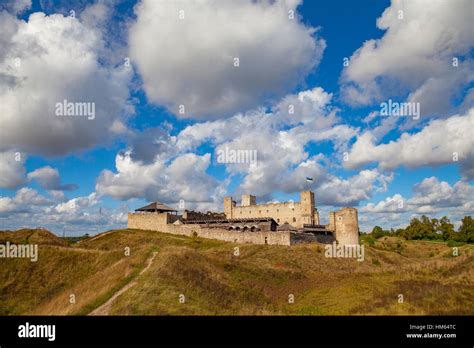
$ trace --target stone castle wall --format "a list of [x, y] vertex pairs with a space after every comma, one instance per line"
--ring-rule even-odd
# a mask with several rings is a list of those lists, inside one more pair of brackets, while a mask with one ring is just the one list
[[231, 197], [226, 197], [224, 203], [225, 214], [228, 219], [243, 218], [259, 218], [268, 217], [272, 218], [279, 224], [287, 223], [297, 228], [302, 228], [304, 224], [319, 224], [319, 217], [315, 209], [314, 200], [314, 195], [311, 191], [301, 192], [300, 202], [269, 203], [267, 204], [255, 204], [255, 197], [250, 195], [242, 195], [242, 204], [238, 206], [234, 204]]
[[[329, 214], [329, 223], [326, 227], [327, 230], [333, 232], [332, 235], [315, 235], [307, 233], [296, 233], [289, 231], [280, 231], [276, 232], [264, 231], [247, 232], [233, 231], [218, 227], [210, 228], [202, 227], [196, 224], [173, 224], [179, 217], [168, 213], [133, 213], [128, 215], [128, 228], [135, 229], [151, 230], [190, 236], [194, 233], [201, 237], [240, 243], [270, 244], [279, 245], [289, 245], [297, 243], [310, 241], [324, 243], [331, 243], [335, 239], [339, 244], [352, 245], [359, 244], [358, 211], [354, 208], [343, 208]], [[301, 228], [306, 224], [319, 224], [319, 217], [314, 202], [314, 192], [306, 191], [300, 194], [300, 202], [292, 202], [263, 204], [257, 205], [255, 196], [249, 195], [242, 195], [242, 205], [237, 206], [231, 197], [225, 197], [224, 202], [224, 214], [227, 219], [252, 218], [261, 218], [268, 217], [272, 218], [280, 225], [287, 223], [297, 228]]]
[[217, 228], [204, 228], [198, 225], [186, 225], [162, 224], [166, 218], [162, 215], [167, 215], [166, 213], [160, 214], [153, 213], [147, 214], [134, 214], [132, 213], [128, 215], [128, 228], [133, 229], [150, 230], [179, 235], [192, 236], [194, 235], [202, 238], [215, 239], [229, 242], [242, 243], [264, 244], [275, 245], [290, 245], [296, 242], [308, 242], [311, 240], [302, 240], [291, 236], [294, 234], [290, 232], [277, 232], [273, 231], [263, 232], [235, 232]]

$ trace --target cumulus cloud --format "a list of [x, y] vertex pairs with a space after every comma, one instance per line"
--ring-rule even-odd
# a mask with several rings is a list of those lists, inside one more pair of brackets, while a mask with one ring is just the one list
[[[314, 191], [317, 205], [338, 206], [357, 206], [360, 202], [371, 198], [374, 192], [381, 192], [386, 191], [389, 183], [393, 180], [393, 174], [384, 174], [375, 169], [373, 170], [364, 170], [348, 178], [342, 178], [329, 172], [326, 168], [329, 160], [320, 154], [300, 163], [296, 168], [282, 172], [283, 175], [276, 175], [280, 181], [273, 189], [289, 193], [298, 192], [310, 189]], [[307, 181], [308, 177], [312, 179], [312, 183]], [[265, 192], [267, 195], [271, 192]], [[326, 165], [322, 163], [326, 161]]]
[[395, 226], [399, 226], [402, 221], [405, 225], [409, 219], [424, 214], [441, 217], [447, 215], [454, 221], [459, 220], [464, 216], [474, 214], [474, 187], [465, 181], [461, 180], [451, 185], [447, 181], [442, 181], [436, 177], [428, 177], [413, 186], [413, 194], [409, 199], [399, 194], [395, 194], [376, 203], [369, 203], [360, 209], [361, 216], [367, 221], [372, 221], [376, 223], [385, 223]]
[[349, 154], [349, 160], [343, 163], [348, 168], [358, 168], [370, 163], [378, 163], [381, 168], [390, 170], [402, 165], [413, 168], [424, 166], [432, 166], [459, 162], [462, 174], [467, 178], [474, 178], [474, 137], [473, 133], [474, 125], [474, 108], [471, 108], [465, 115], [455, 115], [443, 120], [434, 120], [420, 131], [412, 134], [404, 133], [397, 140], [384, 144], [376, 145], [371, 131], [366, 132], [358, 137]]
[[375, 170], [364, 170], [347, 179], [342, 179], [335, 176], [331, 175], [319, 185], [317, 183], [315, 193], [318, 201], [322, 204], [336, 206], [357, 206], [362, 201], [370, 199], [374, 192], [382, 192], [387, 190], [388, 184], [393, 180], [393, 175], [387, 175]]
[[452, 185], [445, 181], [441, 181], [436, 177], [433, 176], [422, 180], [413, 187], [413, 194], [411, 198], [404, 198], [401, 194], [396, 194], [377, 203], [369, 203], [361, 209], [361, 212], [374, 214], [395, 213], [404, 213], [431, 214], [449, 211], [461, 214], [472, 214], [474, 207], [474, 186], [462, 180], [458, 181]]
[[[224, 166], [229, 182], [234, 177], [241, 177], [240, 184], [235, 190], [235, 194], [250, 192], [257, 195], [262, 199], [271, 199], [274, 192], [292, 193], [309, 189], [316, 190], [319, 203], [333, 205], [352, 205], [371, 197], [373, 191], [385, 190], [392, 177], [375, 170], [367, 170], [346, 179], [342, 179], [328, 172], [323, 163], [329, 167], [331, 161], [322, 154], [310, 156], [307, 145], [329, 140], [339, 152], [345, 149], [349, 140], [359, 131], [339, 122], [337, 111], [330, 106], [332, 96], [319, 87], [293, 95], [286, 96], [269, 111], [257, 109], [222, 120], [209, 121], [188, 126], [175, 136], [166, 135], [161, 128], [145, 134], [143, 148], [150, 152], [146, 157], [154, 159], [146, 163], [132, 154], [143, 152], [132, 143], [129, 149], [116, 157], [117, 173], [107, 170], [103, 171], [97, 181], [96, 192], [120, 199], [129, 199], [133, 197], [174, 202], [181, 198], [187, 201], [211, 201], [221, 210], [222, 198], [226, 194], [228, 181], [219, 183], [205, 172], [211, 164], [216, 167]], [[256, 162], [233, 163], [228, 161], [219, 162], [219, 154], [227, 151], [256, 151]], [[214, 153], [200, 156], [190, 153], [198, 150], [204, 143], [214, 148]], [[306, 181], [307, 176], [313, 178], [313, 185]], [[168, 146], [161, 146], [164, 140]]]
[[103, 170], [97, 181], [96, 189], [99, 194], [108, 195], [117, 199], [126, 200], [133, 198], [145, 198], [149, 201], [159, 200], [170, 203], [176, 203], [181, 199], [188, 203], [221, 201], [223, 195], [222, 184], [205, 172], [210, 164], [210, 154], [199, 156], [195, 154], [189, 153], [178, 156], [170, 162], [157, 158], [154, 162], [147, 164], [132, 159], [129, 151], [116, 155], [116, 173], [109, 170]]
[[77, 189], [77, 185], [72, 184], [68, 184], [62, 185], [60, 177], [58, 170], [53, 168], [49, 166], [46, 166], [41, 168], [37, 169], [32, 172], [28, 173], [28, 180], [36, 180], [43, 188], [48, 190], [63, 191], [69, 191]]
[[19, 14], [32, 7], [32, 0], [4, 0], [0, 5], [0, 11], [3, 10], [9, 11], [13, 14]]
[[444, 208], [453, 208], [470, 213], [474, 212], [474, 186], [471, 185], [464, 181], [459, 181], [452, 185], [445, 181], [441, 181], [435, 177], [429, 177], [431, 178], [426, 178], [420, 183], [414, 186], [413, 191], [416, 194], [407, 202], [409, 206], [417, 207], [417, 209], [428, 210], [432, 209], [433, 210]]
[[405, 199], [400, 194], [396, 194], [390, 197], [387, 197], [383, 200], [376, 203], [369, 203], [365, 206], [360, 209], [361, 212], [374, 213], [398, 213], [405, 212], [406, 208], [404, 205]]
[[64, 192], [65, 191], [57, 190], [49, 190], [48, 192], [51, 197], [54, 201], [63, 202], [68, 200]]
[[[386, 31], [381, 39], [366, 41], [352, 56], [348, 65], [341, 76], [342, 94], [346, 101], [354, 105], [367, 105], [391, 97], [404, 97], [408, 95], [408, 101], [421, 103], [421, 113], [442, 115], [450, 110], [452, 100], [461, 96], [465, 87], [474, 80], [473, 70], [474, 64], [470, 54], [474, 44], [474, 32], [472, 28], [472, 2], [468, 0], [455, 0], [451, 1], [437, 0], [430, 1], [429, 6], [424, 0], [392, 0], [391, 6], [386, 9], [377, 21], [377, 27]], [[458, 66], [453, 66], [453, 57], [458, 59]]]
[[[193, 118], [217, 118], [254, 108], [270, 98], [280, 97], [297, 85], [319, 62], [325, 47], [325, 41], [316, 37], [316, 29], [304, 25], [296, 13], [296, 9], [300, 2], [295, 0], [257, 1], [244, 0], [166, 1], [142, 0], [136, 7], [137, 20], [131, 25], [129, 35], [130, 55], [143, 80], [143, 86], [150, 101], [163, 106], [178, 117]], [[234, 58], [239, 58], [238, 67], [234, 66]], [[184, 105], [184, 113], [179, 112], [179, 105]], [[294, 18], [289, 18], [289, 11], [294, 11]]]
[[89, 195], [84, 197], [80, 197], [74, 198], [66, 202], [58, 204], [54, 207], [54, 211], [61, 213], [76, 213], [77, 211], [86, 207], [90, 207], [96, 205], [98, 202], [98, 194], [94, 192]]
[[175, 137], [170, 136], [169, 133], [170, 129], [166, 129], [159, 127], [147, 128], [142, 132], [136, 132], [133, 134], [129, 135], [131, 152], [130, 153], [131, 158], [135, 161], [139, 161], [146, 164], [150, 163], [158, 156], [161, 158], [169, 158], [177, 152], [175, 144]]
[[7, 188], [9, 189], [16, 188], [24, 184], [26, 180], [25, 175], [26, 171], [24, 167], [25, 157], [21, 153], [11, 152], [0, 152], [0, 188]]
[[39, 194], [36, 190], [29, 188], [24, 187], [24, 188], [19, 189], [14, 197], [0, 197], [0, 216], [9, 216], [12, 214], [29, 212], [37, 206], [42, 206], [47, 205], [53, 203], [43, 196]]
[[[127, 101], [129, 96], [128, 83], [131, 77], [132, 70], [122, 65], [115, 67], [108, 67], [100, 63], [100, 55], [104, 42], [99, 31], [85, 26], [79, 19], [56, 14], [47, 16], [42, 13], [33, 13], [27, 21], [17, 19], [3, 12], [0, 23], [8, 29], [0, 34], [0, 98], [1, 112], [0, 149], [17, 148], [30, 153], [49, 155], [62, 155], [89, 148], [108, 140], [115, 133], [110, 129], [116, 119], [123, 119], [132, 109]], [[65, 101], [75, 103], [88, 103], [95, 108], [95, 117], [91, 118], [76, 116], [56, 116], [56, 104]]]
[[23, 227], [41, 226], [59, 234], [65, 233], [67, 235], [82, 235], [86, 232], [92, 234], [109, 229], [122, 228], [126, 225], [129, 207], [123, 205], [117, 208], [113, 209], [102, 207], [99, 195], [94, 192], [86, 196], [78, 197], [58, 203], [56, 198], [64, 198], [62, 191], [48, 191], [51, 193], [61, 192], [61, 197], [57, 197], [53, 194], [53, 200], [47, 198], [39, 194], [36, 190], [29, 188], [20, 188], [13, 197], [0, 197], [0, 223], [1, 229], [13, 229]]
[[[345, 148], [349, 140], [357, 134], [357, 130], [345, 124], [337, 124], [341, 121], [337, 116], [337, 110], [330, 107], [332, 95], [317, 87], [312, 89], [284, 97], [268, 112], [262, 109], [252, 110], [243, 114], [238, 114], [228, 119], [202, 123], [189, 126], [176, 136], [177, 148], [195, 148], [204, 143], [210, 142], [215, 148], [214, 157], [216, 165], [224, 165], [227, 174], [242, 176], [242, 181], [235, 193], [251, 192], [259, 196], [268, 198], [275, 190], [290, 193], [301, 190], [302, 186], [307, 187], [306, 176], [319, 177], [327, 175], [318, 162], [324, 160], [324, 156], [310, 155], [306, 146], [323, 141], [331, 141], [339, 153]], [[256, 163], [219, 163], [217, 159], [219, 154], [227, 150], [256, 151]]]

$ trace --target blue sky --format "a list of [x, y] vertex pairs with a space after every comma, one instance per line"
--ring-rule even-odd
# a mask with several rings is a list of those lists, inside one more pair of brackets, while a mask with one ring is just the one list
[[[435, 2], [428, 8], [427, 1], [223, 1], [200, 5], [194, 2], [132, 1], [5, 1], [1, 6], [0, 93], [2, 130], [0, 141], [0, 230], [39, 225], [72, 235], [97, 232], [126, 225], [126, 213], [154, 199], [176, 206], [181, 199], [189, 209], [221, 210], [223, 196], [256, 193], [259, 202], [297, 200], [300, 189], [313, 189], [323, 223], [329, 211], [344, 206], [357, 206], [362, 230], [368, 231], [376, 224], [389, 228], [407, 225], [411, 217], [427, 214], [434, 217], [448, 216], [455, 222], [474, 211], [473, 50], [474, 40], [468, 15], [473, 6], [469, 1]], [[51, 110], [61, 101], [95, 103], [95, 119], [58, 117]], [[258, 163], [218, 163], [216, 154], [225, 149], [257, 152]], [[420, 115], [381, 115], [381, 104], [389, 102], [410, 103], [420, 107]]]

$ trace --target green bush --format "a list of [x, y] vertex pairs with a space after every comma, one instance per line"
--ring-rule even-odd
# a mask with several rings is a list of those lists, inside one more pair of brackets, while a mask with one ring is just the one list
[[452, 240], [449, 240], [447, 244], [450, 247], [455, 247], [462, 246], [466, 244], [465, 242], [461, 242]]

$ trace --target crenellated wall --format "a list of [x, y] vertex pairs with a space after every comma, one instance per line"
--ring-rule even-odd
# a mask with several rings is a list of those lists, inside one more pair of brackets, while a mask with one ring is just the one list
[[[260, 231], [248, 232], [232, 231], [216, 226], [209, 228], [195, 224], [173, 224], [180, 216], [167, 213], [129, 213], [128, 218], [128, 228], [133, 229], [151, 230], [183, 235], [192, 236], [194, 233], [200, 237], [242, 243], [285, 245], [291, 245], [302, 241], [309, 242], [331, 243], [335, 239], [339, 244], [350, 245], [359, 244], [358, 211], [354, 208], [343, 208], [329, 214], [329, 223], [325, 229], [332, 232], [331, 236], [321, 235], [313, 235], [308, 233], [284, 231]], [[319, 224], [319, 217], [314, 206], [314, 194], [310, 191], [301, 192], [301, 202], [272, 203], [256, 205], [255, 197], [250, 195], [244, 195], [242, 200], [243, 205], [237, 206], [230, 196], [224, 199], [224, 211], [227, 219], [271, 217], [280, 224], [286, 223], [301, 228], [305, 224]]]
[[310, 191], [305, 191], [300, 193], [300, 202], [269, 203], [267, 204], [256, 204], [255, 196], [246, 194], [242, 196], [242, 202], [240, 206], [236, 205], [231, 197], [225, 197], [224, 202], [224, 211], [228, 219], [243, 218], [256, 218], [271, 217], [279, 224], [287, 223], [297, 228], [301, 228], [306, 224], [319, 224], [319, 215], [315, 208], [314, 197], [314, 193]]
[[292, 244], [292, 239], [291, 232], [277, 232], [273, 231], [261, 232], [235, 232], [217, 228], [205, 228], [198, 225], [182, 225], [167, 224], [163, 223], [167, 218], [161, 215], [167, 214], [134, 214], [128, 214], [128, 228], [133, 229], [150, 230], [173, 234], [189, 236], [196, 236], [204, 238], [221, 240], [230, 242], [277, 245], [286, 245], [288, 246]]

